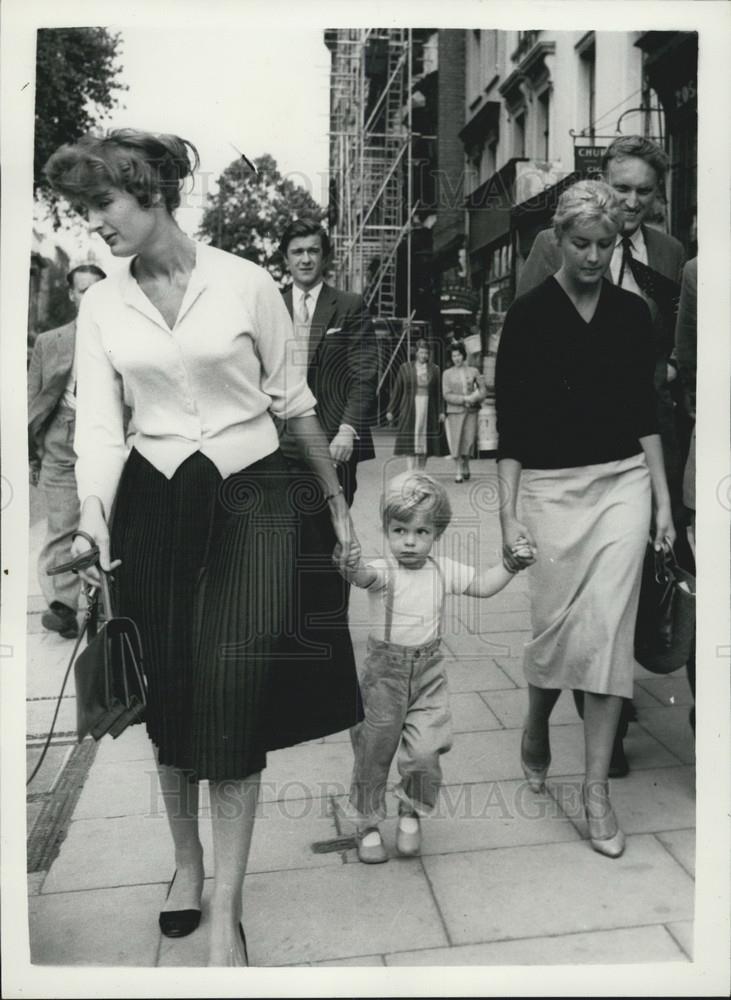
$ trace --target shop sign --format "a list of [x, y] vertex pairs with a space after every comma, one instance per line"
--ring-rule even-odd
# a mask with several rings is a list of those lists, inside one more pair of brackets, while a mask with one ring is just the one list
[[440, 295], [440, 310], [442, 314], [472, 314], [478, 311], [479, 304], [479, 295], [471, 289], [461, 285], [447, 284], [442, 287]]
[[574, 170], [582, 175], [596, 175], [601, 174], [601, 161], [607, 148], [606, 146], [574, 146]]

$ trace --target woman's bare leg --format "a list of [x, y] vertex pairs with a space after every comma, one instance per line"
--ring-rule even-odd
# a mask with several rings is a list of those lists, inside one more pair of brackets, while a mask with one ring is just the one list
[[239, 929], [242, 911], [242, 892], [256, 813], [259, 792], [260, 772], [241, 780], [210, 781], [210, 793], [215, 875], [210, 914], [210, 935], [209, 966], [245, 966], [247, 962]]
[[175, 850], [175, 878], [168, 897], [163, 907], [164, 911], [200, 909], [204, 875], [202, 846], [199, 837], [198, 818], [199, 784], [190, 780], [186, 772], [174, 767], [158, 764], [158, 777]]

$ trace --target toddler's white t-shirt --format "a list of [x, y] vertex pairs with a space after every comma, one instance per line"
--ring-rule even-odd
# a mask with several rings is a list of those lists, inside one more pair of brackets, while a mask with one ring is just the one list
[[[370, 618], [370, 636], [381, 640], [385, 640], [386, 602], [390, 594], [392, 602], [392, 620], [390, 641], [405, 646], [422, 646], [439, 636], [443, 594], [461, 594], [470, 586], [475, 574], [475, 567], [444, 557], [430, 557], [420, 569], [403, 568], [395, 559], [376, 559], [366, 565], [378, 574], [368, 589]], [[435, 563], [441, 568], [442, 579]]]

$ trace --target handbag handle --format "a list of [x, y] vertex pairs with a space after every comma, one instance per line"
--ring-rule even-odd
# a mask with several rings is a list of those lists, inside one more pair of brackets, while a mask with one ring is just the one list
[[[98, 549], [96, 566], [100, 572], [101, 588], [90, 588], [87, 594], [87, 607], [82, 627], [74, 645], [63, 679], [49, 730], [39, 758], [26, 782], [26, 788], [30, 785], [39, 771], [46, 757], [53, 735], [58, 715], [68, 679], [82, 641], [87, 632], [91, 635], [96, 634], [96, 619], [100, 593], [103, 616], [107, 621], [111, 616], [112, 608], [108, 582], [108, 574], [98, 565]], [[91, 536], [84, 535], [88, 540]]]

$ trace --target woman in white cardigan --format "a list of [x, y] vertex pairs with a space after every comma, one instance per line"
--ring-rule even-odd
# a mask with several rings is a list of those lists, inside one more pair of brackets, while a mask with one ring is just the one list
[[442, 377], [442, 392], [446, 405], [446, 430], [450, 453], [455, 462], [456, 468], [455, 482], [460, 483], [470, 478], [469, 459], [474, 456], [477, 431], [477, 415], [481, 401], [485, 398], [486, 392], [477, 369], [466, 364], [466, 351], [462, 343], [457, 342], [451, 348], [450, 355], [452, 366], [444, 371]]

